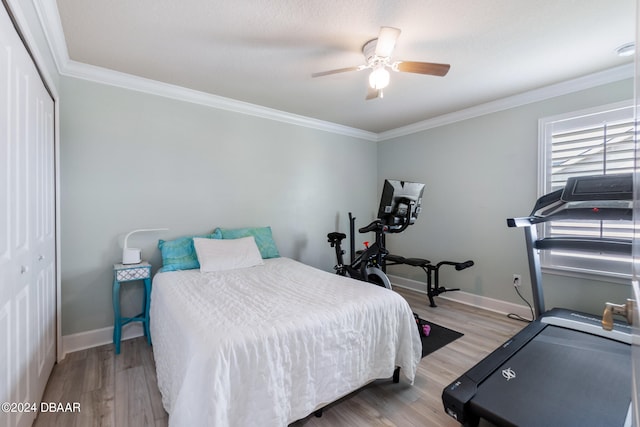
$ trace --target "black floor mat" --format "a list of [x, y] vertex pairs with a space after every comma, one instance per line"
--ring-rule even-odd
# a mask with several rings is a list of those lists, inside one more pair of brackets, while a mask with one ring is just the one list
[[423, 357], [443, 347], [464, 335], [459, 332], [452, 330], [422, 319], [418, 319], [420, 324], [419, 329], [421, 330], [424, 324], [429, 325], [430, 329], [429, 336], [424, 336], [421, 332], [420, 336], [422, 343], [422, 357]]

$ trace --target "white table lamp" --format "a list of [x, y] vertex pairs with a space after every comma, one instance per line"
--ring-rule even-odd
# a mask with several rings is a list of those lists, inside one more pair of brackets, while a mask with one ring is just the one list
[[169, 228], [156, 228], [154, 229], [140, 229], [134, 230], [130, 232], [125, 236], [123, 250], [122, 260], [122, 264], [137, 264], [141, 262], [141, 248], [128, 248], [128, 239], [132, 234], [141, 232], [162, 231], [167, 231]]

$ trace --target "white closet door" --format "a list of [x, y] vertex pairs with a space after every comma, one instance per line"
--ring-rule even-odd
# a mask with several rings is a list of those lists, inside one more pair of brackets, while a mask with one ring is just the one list
[[[39, 402], [55, 360], [56, 291], [55, 272], [54, 129], [53, 103], [29, 55], [15, 30], [5, 9], [1, 6], [0, 11], [0, 402], [22, 403], [27, 402]], [[35, 413], [0, 411], [0, 426], [29, 426], [35, 417]]]

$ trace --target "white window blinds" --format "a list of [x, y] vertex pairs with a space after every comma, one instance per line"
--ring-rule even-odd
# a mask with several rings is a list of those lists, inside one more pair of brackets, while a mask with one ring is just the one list
[[[610, 105], [594, 110], [573, 113], [540, 120], [540, 176], [539, 195], [547, 194], [558, 189], [563, 188], [568, 177], [589, 175], [631, 173], [634, 169], [634, 112], [630, 101], [622, 104]], [[561, 270], [621, 277], [631, 277], [631, 257], [613, 254], [573, 251], [542, 251], [541, 256], [542, 267]], [[629, 221], [556, 221], [545, 224], [541, 231], [545, 237], [568, 236], [619, 238], [631, 240], [633, 233], [633, 224]]]

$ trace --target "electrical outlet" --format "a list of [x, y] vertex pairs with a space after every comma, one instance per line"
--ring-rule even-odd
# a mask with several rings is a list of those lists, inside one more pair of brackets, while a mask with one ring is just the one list
[[521, 284], [521, 275], [519, 274], [513, 274], [513, 278], [512, 282], [514, 287], [519, 287]]

